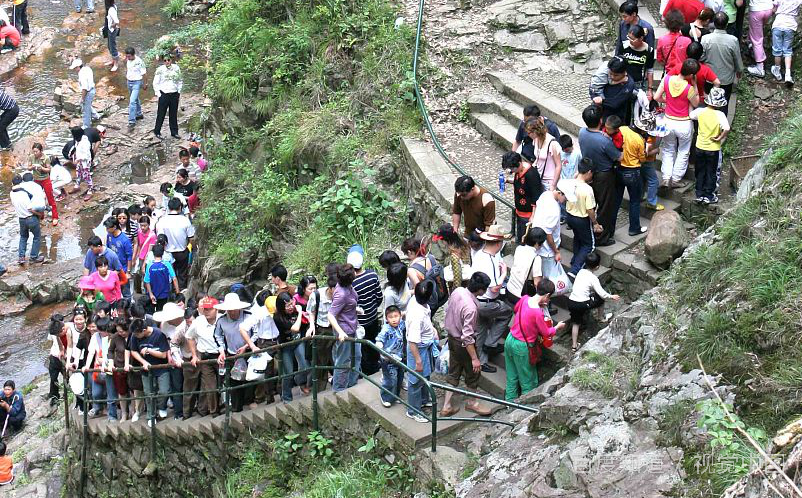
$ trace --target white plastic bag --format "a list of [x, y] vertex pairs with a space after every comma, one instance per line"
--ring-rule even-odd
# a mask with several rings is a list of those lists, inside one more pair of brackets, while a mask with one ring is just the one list
[[447, 375], [448, 373], [450, 356], [450, 352], [447, 341], [443, 346], [436, 361], [436, 371], [443, 375]]
[[572, 284], [562, 265], [558, 263], [554, 265], [554, 271], [548, 278], [555, 284], [555, 291], [552, 296], [562, 296], [570, 294], [572, 288]]
[[261, 380], [265, 378], [265, 372], [270, 361], [272, 361], [272, 356], [266, 352], [262, 352], [249, 358], [247, 370], [245, 377], [245, 381], [250, 381]]

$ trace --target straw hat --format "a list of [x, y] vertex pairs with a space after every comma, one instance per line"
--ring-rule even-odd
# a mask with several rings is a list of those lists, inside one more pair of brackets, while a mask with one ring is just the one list
[[223, 302], [219, 303], [213, 307], [219, 311], [241, 310], [250, 307], [250, 303], [244, 302], [240, 300], [239, 296], [235, 293], [229, 293], [225, 295]]
[[153, 314], [154, 321], [159, 322], [165, 322], [179, 318], [183, 318], [184, 314], [184, 310], [179, 306], [175, 303], [169, 302], [164, 305], [162, 310], [157, 312]]
[[492, 225], [484, 232], [480, 232], [480, 238], [487, 241], [500, 241], [510, 239], [511, 235], [503, 230], [500, 225]]
[[93, 290], [97, 289], [91, 276], [86, 275], [81, 277], [78, 284], [78, 288], [83, 291], [84, 290]]

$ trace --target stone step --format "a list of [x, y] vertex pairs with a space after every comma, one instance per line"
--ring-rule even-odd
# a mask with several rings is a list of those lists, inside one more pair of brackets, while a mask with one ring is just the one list
[[523, 118], [523, 106], [517, 103], [507, 99], [500, 99], [492, 95], [486, 94], [476, 94], [469, 96], [467, 101], [471, 113], [493, 113], [497, 114], [503, 118], [516, 129]]
[[[479, 384], [480, 389], [492, 396], [497, 398], [504, 399], [506, 386], [506, 371], [502, 366], [496, 370], [498, 371], [492, 373], [484, 372], [481, 373]], [[498, 355], [492, 355], [495, 357], [503, 357], [503, 353]]]
[[[681, 202], [673, 199], [672, 197], [662, 197], [658, 194], [658, 203], [664, 205], [665, 209], [679, 211], [681, 207]], [[656, 211], [648, 208], [644, 199], [641, 204], [641, 217], [651, 220]], [[630, 200], [628, 191], [625, 189], [622, 204], [622, 210], [628, 213], [629, 204]], [[644, 193], [644, 197], [645, 199], [645, 191]]]
[[[476, 129], [484, 136], [497, 144], [505, 150], [511, 150], [517, 133], [517, 128], [508, 122], [509, 121], [500, 115], [495, 113], [471, 113], [471, 122]], [[501, 158], [498, 159], [500, 164]]]
[[542, 114], [553, 120], [558, 126], [562, 132], [577, 136], [580, 128], [585, 127], [581, 117], [581, 109], [576, 107], [583, 103], [568, 103], [544, 90], [528, 82], [514, 73], [509, 71], [488, 72], [487, 76], [491, 83], [497, 90], [522, 106], [536, 104], [541, 110]]
[[[616, 243], [612, 245], [601, 247], [597, 246], [595, 250], [599, 255], [601, 259], [601, 264], [611, 268], [615, 256], [620, 253], [625, 251], [638, 243], [641, 239], [645, 238], [646, 233], [634, 236], [630, 236], [628, 232], [628, 226], [618, 226], [614, 235]], [[574, 238], [573, 233], [567, 225], [563, 225], [561, 232], [561, 248], [573, 248], [573, 244]], [[649, 223], [648, 219], [641, 217], [641, 225], [648, 227]]]
[[402, 138], [401, 142], [402, 150], [409, 166], [422, 184], [426, 186], [430, 194], [439, 202], [439, 207], [450, 213], [454, 195], [454, 183], [458, 175], [436, 150], [432, 144], [416, 139]]

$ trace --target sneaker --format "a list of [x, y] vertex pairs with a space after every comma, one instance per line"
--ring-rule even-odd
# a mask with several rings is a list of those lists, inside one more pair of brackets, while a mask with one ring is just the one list
[[408, 412], [405, 412], [407, 417], [412, 419], [417, 422], [422, 423], [429, 423], [429, 420], [428, 420], [424, 417], [416, 413], [411, 413], [407, 411]]
[[162, 136], [161, 134], [154, 131], [153, 134], [157, 139], [162, 140]]
[[129, 122], [128, 125], [128, 131], [131, 131], [135, 129], [136, 122]]
[[140, 417], [140, 413], [137, 411], [136, 410], [131, 418], [131, 422], [136, 422], [138, 421]]
[[139, 120], [143, 120], [144, 118], [144, 116], [143, 115], [139, 115], [134, 119]]
[[661, 203], [654, 204], [646, 203], [646, 207], [655, 211], [661, 211], [665, 209], [664, 205], [660, 204]]
[[765, 77], [765, 72], [763, 66], [754, 65], [752, 66], [747, 67], [747, 72], [751, 75], [761, 78]]
[[629, 234], [631, 236], [636, 236], [647, 232], [648, 229], [649, 228], [641, 226], [639, 230], [635, 231], [630, 231]]
[[45, 261], [45, 257], [44, 255], [40, 255], [37, 257], [32, 259], [31, 262], [34, 263], [42, 263]]
[[481, 367], [481, 371], [483, 372], [490, 373], [494, 373], [498, 370], [497, 369], [496, 367], [489, 364], [482, 364]]
[[24, 266], [26, 263], [26, 258], [24, 257], [20, 257], [18, 260], [18, 264], [22, 266]]
[[115, 417], [109, 417], [108, 420], [108, 422], [118, 422], [118, 419]]
[[12, 49], [10, 48], [5, 48], [1, 50], [0, 49], [0, 54], [4, 54], [12, 51]]
[[704, 202], [705, 200], [706, 199], [702, 196], [699, 196], [695, 198], [695, 202], [700, 204]]
[[148, 427], [153, 427], [155, 425], [156, 421], [153, 419], [149, 419], [147, 422]]
[[89, 410], [88, 417], [91, 418], [92, 418], [98, 415], [99, 411], [94, 408], [92, 408]]
[[433, 407], [433, 403], [430, 401], [428, 402], [423, 404], [422, 407], [425, 408], [429, 408]]
[[701, 202], [706, 205], [711, 203], [711, 200], [708, 198], [702, 198]]
[[169, 410], [170, 409], [174, 408], [174, 406], [173, 402], [171, 398], [168, 398], [167, 402], [167, 406]]
[[716, 204], [719, 202], [719, 198], [717, 196], [713, 196], [713, 197], [706, 199], [706, 203], [709, 204]]
[[771, 72], [774, 77], [775, 77], [776, 81], [782, 81], [782, 76], [781, 71], [779, 66], [775, 65], [774, 64], [771, 68]]
[[175, 139], [181, 140], [181, 136], [177, 134], [171, 134], [171, 137]]
[[392, 403], [391, 403], [387, 401], [382, 400], [382, 405], [386, 408], [388, 408], [392, 406]]
[[787, 72], [785, 75], [785, 84], [788, 86], [793, 86], [794, 82], [792, 76], [790, 72]]
[[161, 419], [163, 419], [167, 417], [167, 410], [158, 410], [158, 417]]

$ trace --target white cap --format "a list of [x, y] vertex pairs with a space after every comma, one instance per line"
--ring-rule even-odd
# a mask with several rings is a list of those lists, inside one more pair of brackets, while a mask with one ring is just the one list
[[576, 191], [576, 181], [572, 179], [560, 179], [557, 184], [556, 189], [564, 194], [568, 202], [576, 202], [577, 198]]
[[83, 64], [83, 62], [81, 58], [75, 58], [72, 62], [71, 61], [70, 70], [72, 70], [82, 66]]
[[353, 251], [348, 253], [347, 259], [347, 263], [352, 265], [356, 269], [361, 269], [364, 261], [364, 257], [359, 251]]

